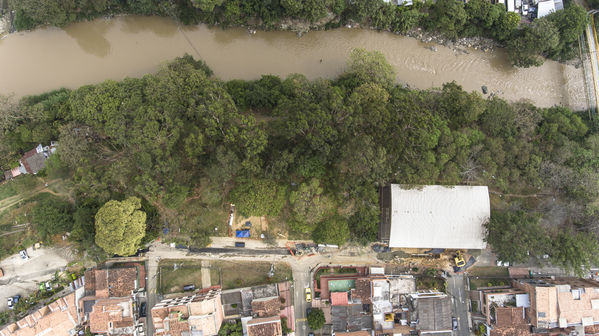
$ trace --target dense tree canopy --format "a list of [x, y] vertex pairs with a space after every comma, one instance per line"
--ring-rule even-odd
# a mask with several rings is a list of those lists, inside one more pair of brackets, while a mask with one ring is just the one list
[[493, 212], [490, 221], [486, 224], [487, 234], [487, 241], [491, 245], [499, 260], [515, 263], [520, 263], [527, 262], [530, 255], [539, 257], [549, 252], [551, 245], [549, 236], [541, 226], [539, 222], [540, 218], [537, 216], [529, 214], [521, 210], [517, 211]]
[[141, 206], [141, 200], [136, 197], [131, 197], [121, 201], [113, 200], [109, 201], [100, 208], [95, 216], [95, 227], [96, 233], [95, 240], [96, 244], [110, 254], [115, 254], [125, 256], [131, 255], [135, 253], [145, 234], [146, 226], [146, 214], [140, 210]]
[[36, 203], [32, 213], [33, 219], [37, 232], [44, 241], [48, 241], [51, 235], [62, 233], [70, 231], [73, 225], [73, 209], [71, 203], [56, 197], [46, 197]]
[[[254, 81], [221, 81], [213, 77], [205, 64], [188, 56], [175, 60], [156, 73], [142, 78], [114, 81], [25, 98], [17, 104], [6, 104], [0, 119], [0, 146], [16, 156], [36, 144], [37, 139], [60, 139], [59, 151], [50, 161], [48, 173], [71, 177], [77, 204], [73, 234], [80, 241], [89, 241], [89, 211], [113, 199], [135, 196], [156, 209], [152, 218], [177, 214], [182, 236], [190, 243], [205, 246], [218, 225], [226, 222], [230, 202], [241, 215], [267, 216], [292, 238], [312, 238], [319, 242], [342, 244], [351, 239], [365, 244], [376, 239], [379, 220], [378, 187], [388, 183], [488, 185], [494, 193], [539, 193], [560, 200], [535, 203], [511, 215], [495, 211], [489, 227], [489, 242], [504, 260], [521, 261], [526, 251], [536, 256], [546, 252], [544, 240], [532, 241], [531, 237], [547, 231], [552, 245], [561, 231], [544, 230], [546, 220], [558, 221], [551, 227], [570, 228], [579, 232], [599, 233], [596, 203], [599, 196], [599, 138], [591, 121], [565, 107], [538, 108], [526, 102], [510, 103], [496, 97], [485, 99], [479, 94], [466, 92], [454, 82], [432, 90], [413, 90], [392, 84], [392, 72], [380, 54], [356, 50], [350, 69], [335, 80], [311, 80], [296, 74], [283, 79], [268, 75]], [[573, 264], [580, 259], [575, 252], [568, 250], [555, 255], [555, 263]], [[520, 247], [510, 251], [504, 246], [510, 239], [523, 242], [527, 250]], [[550, 210], [562, 214], [554, 219], [536, 216]], [[170, 223], [154, 221], [151, 230], [157, 232]], [[10, 167], [14, 159], [7, 157], [3, 164]], [[139, 244], [139, 234], [131, 245]], [[100, 233], [96, 224], [96, 242]], [[28, 134], [27, 129], [40, 129]]]

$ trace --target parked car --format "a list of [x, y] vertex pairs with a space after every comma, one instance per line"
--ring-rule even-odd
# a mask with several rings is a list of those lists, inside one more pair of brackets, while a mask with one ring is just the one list
[[46, 291], [50, 291], [52, 290], [52, 286], [50, 282], [45, 282], [45, 289]]
[[185, 285], [183, 288], [184, 291], [191, 291], [195, 290], [195, 285], [193, 284], [187, 284], [189, 285]]
[[21, 250], [20, 252], [19, 250], [19, 255], [20, 255], [22, 259], [26, 260], [30, 258], [29, 257], [26, 250]]
[[452, 317], [452, 324], [453, 330], [457, 330], [458, 328], [458, 322], [456, 317]]
[[241, 248], [245, 247], [245, 242], [235, 242], [235, 247], [243, 247]]
[[21, 295], [15, 295], [14, 297], [13, 295], [13, 300], [14, 304], [16, 304], [20, 301], [21, 297]]
[[14, 309], [14, 301], [13, 297], [10, 297], [6, 300], [9, 302], [7, 302], [9, 310], [10, 309]]
[[146, 302], [142, 302], [140, 305], [139, 310], [139, 316], [142, 317], [146, 317], [147, 313], [147, 306]]
[[311, 302], [311, 289], [309, 288], [305, 288], [305, 296], [306, 302]]

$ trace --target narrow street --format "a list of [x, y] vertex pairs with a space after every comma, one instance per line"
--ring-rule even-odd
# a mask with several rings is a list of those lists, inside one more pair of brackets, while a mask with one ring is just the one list
[[470, 336], [470, 321], [468, 307], [465, 276], [462, 274], [453, 274], [448, 280], [448, 292], [452, 298], [452, 308], [453, 316], [457, 318], [458, 322], [458, 329], [456, 332], [457, 336]]

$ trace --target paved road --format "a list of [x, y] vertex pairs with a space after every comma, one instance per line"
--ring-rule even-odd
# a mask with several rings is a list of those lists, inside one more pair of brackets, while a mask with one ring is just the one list
[[211, 253], [222, 254], [231, 253], [235, 254], [258, 255], [290, 255], [289, 250], [285, 248], [258, 249], [239, 248], [232, 247], [230, 248], [190, 248], [189, 252], [196, 253]]
[[455, 335], [462, 336], [470, 336], [469, 317], [467, 300], [466, 283], [465, 276], [462, 274], [453, 274], [448, 280], [448, 291], [452, 298], [452, 315], [458, 319], [458, 329], [455, 333]]
[[294, 306], [296, 322], [296, 335], [300, 336], [304, 336], [308, 334], [309, 330], [306, 319], [306, 310], [311, 305], [305, 301], [305, 288], [311, 287], [312, 293], [315, 293], [311, 285], [311, 281], [310, 264], [306, 265], [298, 265], [293, 268], [294, 288]]

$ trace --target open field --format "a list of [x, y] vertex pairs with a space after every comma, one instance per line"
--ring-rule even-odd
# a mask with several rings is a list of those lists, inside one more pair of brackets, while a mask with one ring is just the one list
[[511, 282], [510, 281], [509, 279], [498, 279], [488, 278], [482, 279], [470, 278], [470, 289], [473, 290], [484, 287], [505, 286], [509, 286]]
[[292, 279], [292, 271], [289, 265], [285, 263], [274, 263], [274, 276], [268, 279], [268, 273], [272, 263], [266, 262], [217, 261], [211, 261], [211, 277], [213, 284], [220, 283], [223, 289], [238, 288], [270, 283], [274, 283]]
[[509, 277], [509, 272], [507, 267], [483, 266], [474, 266], [468, 270], [468, 275], [472, 277], [488, 277], [505, 278]]
[[183, 286], [190, 284], [194, 284], [198, 289], [202, 288], [201, 275], [201, 261], [197, 260], [165, 260], [160, 263], [159, 282], [159, 291], [164, 294], [183, 292]]
[[[268, 273], [272, 263], [264, 262], [222, 261], [217, 261], [211, 260], [209, 268], [210, 285], [220, 285], [225, 289], [244, 287], [270, 283], [274, 283], [292, 279], [292, 271], [288, 264], [284, 263], [274, 263], [274, 276], [268, 279]], [[202, 284], [202, 260], [164, 260], [160, 262], [159, 286], [158, 286], [161, 293], [165, 294], [182, 292], [185, 285], [194, 284], [197, 290], [208, 284]]]

